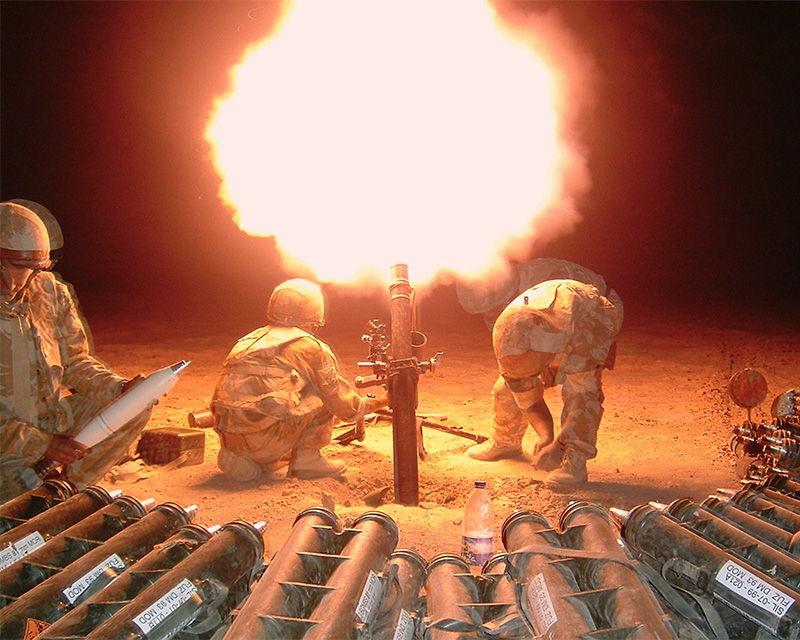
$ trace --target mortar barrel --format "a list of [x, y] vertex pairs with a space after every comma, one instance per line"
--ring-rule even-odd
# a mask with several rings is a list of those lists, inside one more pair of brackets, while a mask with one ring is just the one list
[[770, 474], [762, 484], [765, 487], [779, 491], [786, 494], [790, 497], [797, 499], [800, 499], [800, 481], [794, 480], [785, 475], [777, 474]]
[[513, 568], [512, 575], [525, 586], [522, 601], [523, 613], [537, 634], [542, 636], [572, 638], [595, 631], [596, 626], [587, 607], [573, 597], [580, 589], [570, 568], [555, 551], [560, 548], [557, 534], [543, 516], [533, 511], [517, 511], [506, 519], [502, 527], [502, 538]]
[[0, 569], [6, 568], [37, 548], [56, 535], [112, 501], [120, 492], [113, 496], [102, 487], [90, 487], [58, 503], [10, 530], [0, 535]]
[[641, 633], [652, 639], [672, 640], [674, 634], [664, 621], [664, 614], [649, 586], [644, 583], [630, 564], [631, 558], [625, 549], [621, 534], [608, 513], [599, 506], [584, 502], [575, 502], [562, 512], [559, 525], [562, 530], [578, 528], [581, 549], [607, 555], [607, 560], [589, 560], [594, 589], [616, 590], [614, 597], [610, 599], [608, 622], [610, 627], [636, 628], [641, 627]]
[[55, 622], [36, 639], [43, 640], [85, 635], [110, 617], [142, 591], [153, 583], [187, 556], [195, 551], [212, 536], [218, 527], [208, 528], [191, 523], [182, 527], [162, 544], [157, 545], [153, 550], [116, 577], [110, 584], [82, 602]]
[[421, 604], [421, 588], [424, 583], [427, 565], [424, 559], [414, 551], [406, 549], [394, 550], [385, 565], [382, 572], [385, 582], [382, 599], [375, 619], [370, 627], [371, 640], [393, 640], [397, 637], [407, 638], [411, 635], [409, 631], [415, 627], [414, 617], [418, 614]]
[[0, 534], [7, 531], [77, 493], [77, 488], [67, 480], [54, 479], [46, 481], [38, 487], [29, 490], [5, 502], [0, 505]]
[[425, 585], [428, 616], [430, 620], [425, 636], [428, 640], [456, 640], [464, 637], [468, 630], [476, 630], [480, 623], [471, 616], [469, 609], [473, 604], [480, 602], [480, 596], [478, 588], [469, 566], [462, 557], [452, 554], [442, 554], [432, 559], [427, 568]]
[[800, 531], [800, 515], [769, 500], [752, 488], [747, 488], [734, 492], [718, 489], [717, 493], [721, 498], [729, 501], [741, 509], [754, 513], [759, 517], [766, 520], [787, 531], [794, 532]]
[[154, 504], [152, 500], [140, 501], [129, 496], [122, 495], [47, 541], [46, 543], [0, 573], [0, 605], [4, 607], [14, 600], [61, 570], [107, 540], [143, 517]]
[[800, 561], [800, 545], [796, 539], [798, 536], [762, 518], [756, 513], [751, 513], [739, 508], [734, 504], [714, 496], [710, 496], [699, 505], [704, 509], [716, 515], [736, 527], [745, 531], [754, 537], [787, 553], [796, 559]]
[[749, 533], [728, 522], [689, 499], [681, 499], [671, 502], [665, 510], [668, 515], [684, 524], [694, 532], [723, 549], [728, 550], [748, 564], [796, 590], [800, 584], [800, 561], [792, 557], [786, 552], [767, 542], [761, 541]]
[[284, 585], [291, 583], [309, 582], [306, 567], [308, 554], [323, 553], [330, 550], [330, 539], [336, 535], [333, 528], [338, 522], [336, 515], [329, 510], [322, 507], [313, 507], [298, 514], [288, 538], [271, 560], [264, 574], [254, 586], [250, 595], [224, 637], [230, 639], [263, 637], [270, 616], [283, 618], [296, 617], [290, 607]]
[[677, 583], [687, 582], [712, 599], [720, 602], [770, 633], [786, 640], [796, 640], [800, 635], [800, 608], [795, 606], [800, 594], [777, 581], [772, 577], [748, 565], [739, 558], [702, 537], [673, 518], [649, 505], [640, 505], [626, 514], [621, 521], [623, 537], [640, 559]]
[[162, 542], [181, 526], [190, 522], [194, 508], [185, 509], [173, 503], [165, 503], [158, 506], [129, 526], [83, 555], [58, 572], [28, 591], [0, 612], [0, 637], [7, 639], [24, 637], [28, 618], [51, 623], [111, 581], [116, 576], [103, 571], [109, 567], [119, 572], [148, 553], [155, 545]]
[[327, 638], [352, 639], [355, 629], [352, 621], [357, 620], [363, 625], [369, 624], [377, 612], [382, 590], [382, 586], [377, 575], [394, 549], [399, 538], [399, 532], [395, 521], [384, 513], [375, 511], [363, 514], [354, 521], [352, 527], [354, 534], [341, 553], [345, 558], [335, 569], [325, 585], [328, 590], [322, 597], [310, 617], [316, 623], [305, 636], [303, 640], [322, 640]]
[[202, 629], [210, 633], [245, 598], [254, 577], [262, 565], [265, 546], [263, 535], [265, 523], [252, 524], [242, 521], [233, 521], [225, 525], [205, 543], [115, 613], [86, 636], [86, 640], [149, 639], [170, 638], [191, 624], [198, 638]]

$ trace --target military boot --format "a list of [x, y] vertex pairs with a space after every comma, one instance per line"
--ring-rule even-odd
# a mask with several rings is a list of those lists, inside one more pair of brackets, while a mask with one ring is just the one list
[[344, 462], [337, 460], [328, 460], [321, 454], [319, 450], [309, 449], [296, 449], [292, 453], [287, 475], [291, 477], [306, 479], [341, 476], [346, 470], [347, 466]]
[[468, 448], [465, 453], [467, 456], [477, 460], [486, 461], [493, 461], [520, 457], [523, 452], [520, 445], [499, 445], [494, 439], [490, 439], [482, 443], [474, 445]]
[[568, 489], [584, 485], [588, 480], [588, 474], [586, 466], [586, 456], [573, 448], [567, 448], [561, 461], [560, 467], [548, 474], [545, 479], [545, 486], [551, 489]]

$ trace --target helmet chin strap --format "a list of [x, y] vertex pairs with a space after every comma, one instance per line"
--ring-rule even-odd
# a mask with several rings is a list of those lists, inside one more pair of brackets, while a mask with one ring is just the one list
[[[29, 286], [33, 279], [42, 269], [41, 267], [39, 268], [33, 269], [22, 286], [9, 298], [8, 303], [11, 304], [18, 302], [22, 297]], [[5, 268], [0, 263], [0, 269], [5, 273], [7, 273]]]

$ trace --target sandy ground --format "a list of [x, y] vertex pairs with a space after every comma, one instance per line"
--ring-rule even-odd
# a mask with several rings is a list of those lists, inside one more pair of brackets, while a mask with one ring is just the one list
[[[497, 529], [496, 548], [501, 549], [499, 531], [504, 520], [516, 509], [537, 510], [555, 526], [562, 511], [574, 499], [625, 509], [651, 501], [668, 502], [685, 496], [700, 501], [719, 487], [734, 488], [739, 484], [729, 443], [732, 427], [747, 418], [746, 410], [733, 404], [726, 389], [731, 376], [745, 367], [756, 367], [766, 378], [770, 389], [766, 401], [752, 412], [752, 419], [768, 421], [771, 399], [783, 390], [800, 387], [800, 325], [790, 318], [783, 320], [755, 308], [677, 313], [628, 304], [615, 370], [605, 373], [605, 414], [599, 436], [599, 455], [589, 463], [589, 484], [572, 494], [554, 493], [544, 487], [541, 475], [533, 471], [528, 460], [477, 462], [463, 455], [471, 441], [429, 429], [423, 435], [428, 458], [419, 462], [419, 507], [395, 504], [391, 423], [381, 422], [368, 428], [365, 442], [342, 446], [332, 444], [323, 452], [348, 463], [346, 478], [310, 480], [282, 479], [240, 485], [225, 478], [215, 465], [219, 442], [213, 430], [205, 429], [205, 463], [167, 471], [155, 466], [142, 466], [137, 476], [107, 477], [103, 484], [138, 498], [199, 505], [198, 522], [209, 526], [239, 519], [265, 523], [269, 554], [277, 551], [286, 539], [296, 516], [308, 506], [326, 505], [344, 519], [378, 508], [396, 520], [400, 533], [398, 548], [413, 549], [428, 560], [442, 553], [458, 553], [463, 505], [475, 479], [487, 479], [494, 502]], [[124, 375], [147, 373], [182, 359], [192, 360], [174, 390], [155, 407], [148, 428], [188, 426], [187, 413], [207, 407], [222, 361], [236, 339], [262, 322], [258, 314], [205, 320], [190, 313], [162, 315], [125, 314], [122, 308], [84, 307], [94, 335], [97, 355]], [[429, 338], [425, 358], [440, 350], [445, 354], [437, 370], [420, 376], [418, 412], [447, 415], [446, 423], [477, 434], [492, 434], [491, 388], [497, 374], [488, 332], [480, 319], [445, 301], [444, 311], [429, 315], [421, 328]], [[353, 305], [347, 320], [324, 327], [321, 336], [332, 345], [349, 380], [363, 373], [356, 365], [368, 355], [361, 336], [370, 317]], [[556, 417], [560, 414], [560, 390], [548, 390], [546, 399]], [[378, 506], [365, 504], [365, 497], [386, 486], [385, 502]], [[536, 439], [530, 429], [523, 444], [529, 453]]]

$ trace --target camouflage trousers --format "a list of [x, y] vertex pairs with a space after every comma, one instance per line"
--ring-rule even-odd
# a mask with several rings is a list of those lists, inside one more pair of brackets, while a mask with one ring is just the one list
[[[68, 466], [65, 471], [66, 477], [80, 489], [99, 482], [111, 468], [120, 462], [128, 455], [151, 416], [152, 410], [147, 410], [137, 416], [108, 438], [93, 447], [90, 452], [80, 460]], [[74, 436], [106, 406], [77, 394], [73, 394], [62, 399], [59, 404], [64, 414], [54, 421], [58, 426], [52, 433]], [[0, 500], [6, 501], [24, 492], [27, 488], [19, 477], [22, 471], [36, 463], [27, 457], [10, 454], [3, 454], [0, 466]]]
[[[597, 453], [596, 445], [597, 433], [603, 413], [602, 369], [598, 367], [592, 371], [567, 375], [562, 387], [563, 410], [561, 415], [560, 428], [554, 436], [565, 448], [573, 448], [579, 451], [589, 459], [596, 457]], [[501, 446], [520, 446], [529, 423], [525, 414], [519, 407], [512, 392], [501, 375], [496, 382], [492, 391], [494, 415], [494, 440]]]
[[[249, 459], [266, 468], [277, 462], [294, 449], [305, 449], [317, 451], [331, 442], [334, 420], [332, 414], [322, 407], [305, 415], [276, 421], [248, 410], [230, 409], [218, 406], [215, 410], [217, 423], [216, 429], [220, 435], [221, 447], [241, 458]], [[259, 428], [259, 423], [265, 423], [263, 427]]]

